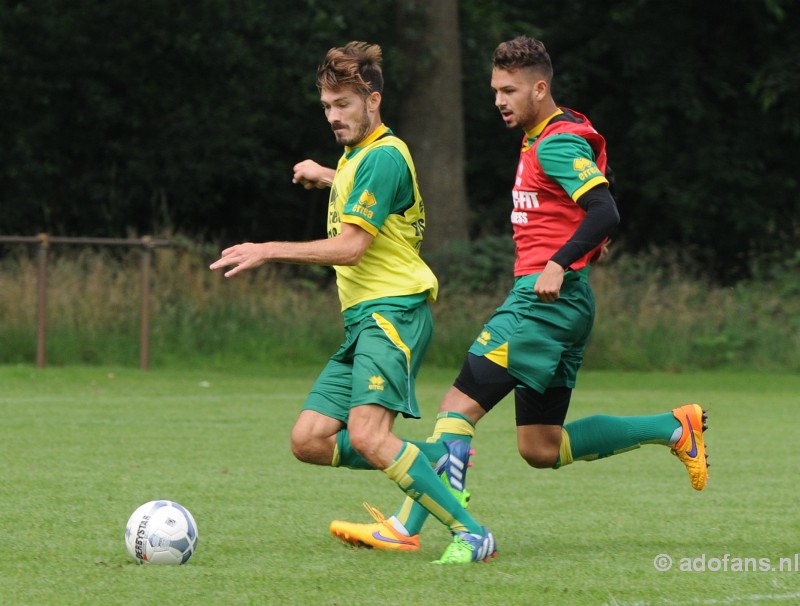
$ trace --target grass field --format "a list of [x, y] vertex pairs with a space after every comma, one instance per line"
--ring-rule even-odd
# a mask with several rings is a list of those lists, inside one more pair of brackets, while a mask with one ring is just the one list
[[[666, 448], [652, 445], [608, 460], [576, 464], [558, 471], [529, 469], [516, 454], [512, 408], [507, 401], [481, 423], [474, 445], [478, 452], [469, 479], [473, 514], [492, 529], [499, 543], [499, 558], [489, 564], [442, 568], [430, 565], [448, 543], [448, 533], [434, 520], [425, 528], [419, 553], [391, 553], [352, 549], [333, 540], [326, 529], [331, 518], [368, 520], [360, 504], [365, 498], [389, 515], [403, 494], [380, 473], [307, 466], [294, 461], [288, 447], [289, 430], [317, 369], [297, 369], [270, 374], [119, 369], [0, 367], [0, 605], [131, 604], [497, 605], [560, 604], [800, 604], [800, 576], [794, 554], [800, 553], [800, 516], [797, 512], [797, 417], [800, 376], [784, 374], [654, 374], [584, 373], [573, 400], [570, 419], [599, 412], [634, 414], [659, 412], [688, 401], [700, 401], [710, 412], [711, 479], [704, 493], [692, 492], [685, 470]], [[183, 567], [137, 566], [126, 553], [123, 536], [127, 516], [141, 503], [155, 498], [175, 499], [193, 511], [201, 536], [196, 555]], [[423, 439], [431, 429], [438, 401], [455, 373], [425, 368], [418, 386], [425, 416], [422, 422], [398, 421], [398, 433]], [[660, 573], [653, 565], [659, 553], [672, 557], [673, 569]]]

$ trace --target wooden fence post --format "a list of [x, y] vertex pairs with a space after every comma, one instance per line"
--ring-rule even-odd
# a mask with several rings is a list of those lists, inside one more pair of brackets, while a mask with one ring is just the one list
[[151, 253], [153, 246], [153, 239], [149, 236], [142, 237], [141, 261], [141, 285], [140, 292], [141, 300], [140, 323], [140, 368], [143, 370], [149, 370], [150, 334], [150, 283]]
[[47, 260], [50, 241], [48, 234], [41, 232], [38, 236], [39, 244], [37, 256], [38, 260], [37, 291], [37, 349], [36, 360], [37, 368], [44, 368], [46, 364], [47, 300]]

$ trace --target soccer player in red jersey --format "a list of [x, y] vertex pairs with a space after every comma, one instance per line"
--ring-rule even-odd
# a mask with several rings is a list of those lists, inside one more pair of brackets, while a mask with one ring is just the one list
[[[570, 400], [595, 315], [594, 297], [588, 279], [590, 262], [600, 256], [620, 217], [610, 191], [605, 141], [583, 114], [557, 105], [551, 95], [552, 63], [542, 42], [523, 35], [499, 45], [494, 53], [491, 84], [499, 113], [508, 128], [522, 128], [524, 135], [512, 193], [513, 207], [511, 218], [516, 246], [515, 283], [505, 301], [488, 320], [469, 349], [460, 373], [443, 399], [431, 441], [432, 445], [451, 440], [471, 443], [478, 421], [513, 390], [515, 397], [518, 450], [528, 464], [536, 468], [559, 468], [578, 460], [591, 461], [631, 450], [645, 443], [666, 445], [686, 465], [693, 488], [701, 491], [707, 483], [707, 464], [704, 439], [705, 413], [698, 404], [687, 404], [661, 414], [629, 417], [594, 415], [564, 424]], [[428, 513], [408, 498], [392, 517], [373, 525], [332, 521], [331, 532], [341, 540], [383, 549], [396, 548], [379, 538], [391, 532], [414, 539], [414, 545]], [[450, 474], [441, 478], [464, 503], [467, 499], [464, 464], [461, 476]]]

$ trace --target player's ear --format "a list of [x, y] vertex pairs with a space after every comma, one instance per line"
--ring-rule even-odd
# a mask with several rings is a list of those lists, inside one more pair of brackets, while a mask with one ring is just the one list
[[535, 82], [533, 88], [535, 97], [538, 102], [546, 98], [549, 90], [549, 85], [544, 79], [540, 79]]
[[367, 100], [367, 109], [370, 111], [377, 111], [380, 105], [381, 101], [381, 92], [374, 91], [368, 95]]

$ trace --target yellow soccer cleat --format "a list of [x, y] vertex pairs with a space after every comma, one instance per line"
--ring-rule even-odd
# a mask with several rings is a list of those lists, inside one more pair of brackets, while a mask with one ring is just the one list
[[358, 547], [372, 548], [382, 550], [395, 550], [414, 551], [419, 549], [419, 535], [406, 536], [396, 530], [390, 521], [386, 520], [381, 512], [376, 508], [364, 503], [366, 509], [376, 521], [375, 523], [357, 523], [335, 520], [330, 524], [330, 530], [333, 535], [340, 540]]
[[704, 433], [707, 429], [707, 413], [697, 404], [689, 404], [673, 409], [672, 414], [681, 424], [683, 430], [680, 438], [672, 447], [672, 451], [684, 464], [688, 471], [693, 489], [700, 491], [704, 489], [707, 483], [708, 475], [708, 466], [707, 455], [704, 440]]

